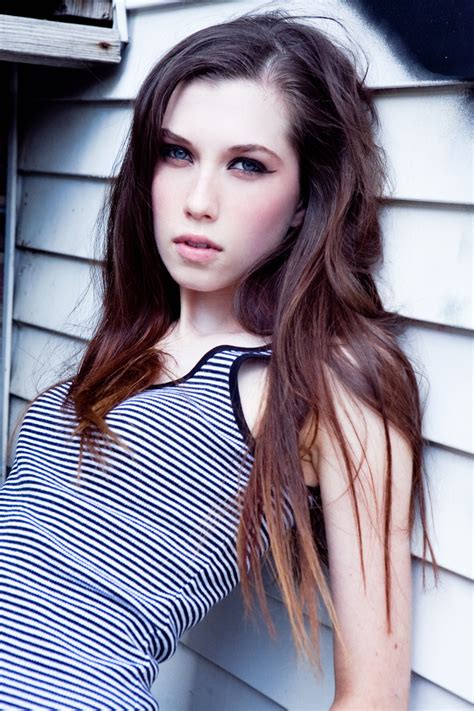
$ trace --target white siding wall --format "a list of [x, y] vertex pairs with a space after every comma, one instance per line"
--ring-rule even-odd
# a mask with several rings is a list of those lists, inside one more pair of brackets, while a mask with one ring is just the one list
[[[344, 2], [309, 0], [283, 4], [289, 10], [339, 16], [354, 39], [360, 42], [370, 59], [369, 83], [378, 89], [377, 103], [382, 123], [381, 139], [389, 154], [394, 189], [383, 210], [386, 257], [379, 281], [385, 303], [411, 319], [406, 348], [420, 372], [420, 383], [426, 398], [425, 437], [430, 441], [426, 454], [432, 489], [436, 552], [442, 568], [440, 588], [434, 590], [430, 573], [426, 592], [421, 587], [420, 542], [417, 534], [413, 539], [414, 623], [412, 709], [468, 709], [472, 700], [472, 581], [474, 577], [472, 547], [472, 391], [473, 310], [472, 305], [472, 186], [470, 174], [466, 84], [436, 82], [404, 66], [384, 39]], [[81, 350], [93, 324], [96, 305], [89, 278], [94, 221], [131, 117], [131, 101], [152, 62], [175, 42], [196, 29], [258, 6], [254, 1], [218, 0], [200, 4], [150, 6], [129, 13], [130, 44], [120, 67], [89, 72], [25, 66], [20, 98], [23, 115], [20, 164], [22, 198], [19, 218], [14, 325], [14, 359], [11, 386], [11, 424], [37, 389], [51, 383]], [[243, 624], [239, 589], [218, 605], [200, 625], [185, 635], [174, 658], [162, 666], [156, 688], [163, 711], [259, 709], [324, 710], [330, 706], [333, 690], [331, 632], [327, 624], [321, 629], [325, 679], [315, 679], [309, 667], [296, 661], [283, 605], [275, 588], [268, 582], [268, 597], [280, 634], [274, 643], [264, 630]]]

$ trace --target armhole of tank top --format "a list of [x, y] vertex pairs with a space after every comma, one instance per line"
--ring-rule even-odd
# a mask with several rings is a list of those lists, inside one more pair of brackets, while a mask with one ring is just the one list
[[[231, 404], [238, 427], [247, 446], [253, 455], [255, 447], [255, 439], [250, 431], [244, 416], [242, 406], [238, 384], [238, 371], [242, 363], [249, 358], [266, 358], [268, 361], [271, 355], [263, 353], [253, 352], [251, 353], [244, 353], [237, 357], [231, 366], [229, 376], [229, 384]], [[322, 503], [320, 485], [312, 486], [306, 485], [310, 506], [311, 507], [315, 506], [318, 510], [322, 510]]]
[[255, 445], [255, 440], [249, 428], [244, 416], [240, 394], [238, 384], [238, 374], [241, 364], [248, 359], [259, 359], [264, 358], [269, 361], [270, 354], [252, 352], [250, 353], [244, 353], [237, 357], [231, 366], [229, 374], [229, 386], [231, 403], [237, 425], [248, 448], [253, 452]]

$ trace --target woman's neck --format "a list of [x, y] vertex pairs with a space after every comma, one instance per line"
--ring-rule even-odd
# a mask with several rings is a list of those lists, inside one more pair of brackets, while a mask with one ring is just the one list
[[174, 338], [189, 340], [211, 338], [219, 334], [227, 336], [232, 335], [238, 336], [245, 333], [234, 314], [234, 297], [235, 289], [230, 289], [209, 292], [192, 290], [181, 287], [180, 292], [180, 316], [173, 328]]
[[223, 344], [238, 345], [246, 347], [261, 346], [270, 342], [270, 338], [259, 335], [245, 330], [235, 317], [234, 310], [234, 297], [235, 289], [231, 289], [209, 292], [192, 290], [180, 287], [180, 316], [171, 326], [164, 338], [160, 341], [160, 346], [175, 348], [212, 347]]

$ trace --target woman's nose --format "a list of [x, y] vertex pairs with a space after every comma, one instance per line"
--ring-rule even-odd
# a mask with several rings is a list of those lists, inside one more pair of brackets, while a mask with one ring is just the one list
[[205, 217], [212, 219], [216, 219], [218, 212], [218, 206], [217, 191], [214, 180], [210, 174], [202, 174], [196, 175], [187, 195], [185, 202], [184, 209], [186, 214], [200, 220]]

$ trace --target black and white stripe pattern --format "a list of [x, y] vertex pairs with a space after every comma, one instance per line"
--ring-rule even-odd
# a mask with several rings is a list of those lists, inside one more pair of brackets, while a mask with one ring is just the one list
[[158, 673], [158, 664], [173, 655], [179, 638], [237, 585], [239, 578], [235, 547], [238, 517], [233, 500], [248, 478], [252, 461], [252, 441], [242, 416], [236, 383], [239, 364], [248, 357], [270, 357], [270, 347], [246, 348], [223, 345], [208, 351], [188, 375], [174, 382], [150, 387], [116, 406], [106, 418], [110, 428], [120, 437], [122, 445], [111, 444], [101, 467], [86, 453], [79, 484], [77, 479], [78, 439], [71, 434], [75, 421], [72, 412], [62, 407], [68, 383], [53, 387], [32, 403], [20, 430], [14, 466], [0, 492], [0, 709], [159, 710], [149, 690]]

